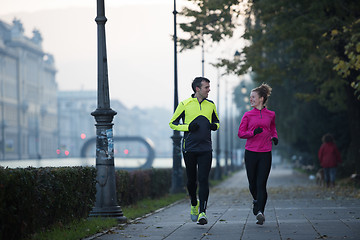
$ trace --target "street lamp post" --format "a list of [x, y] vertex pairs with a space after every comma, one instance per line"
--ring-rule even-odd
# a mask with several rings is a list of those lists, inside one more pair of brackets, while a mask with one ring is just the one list
[[[182, 138], [179, 131], [174, 130], [173, 132], [173, 136], [171, 137], [173, 141], [173, 164], [172, 179], [172, 183], [171, 192], [174, 193], [184, 192], [183, 183], [183, 175], [181, 163], [181, 138]], [[178, 89], [177, 68], [177, 43], [176, 20], [176, 13], [177, 15], [176, 6], [176, 0], [174, 0], [174, 12], [173, 10], [174, 18], [174, 113], [178, 105]]]
[[229, 122], [230, 128], [229, 134], [230, 138], [230, 165], [231, 171], [234, 171], [234, 160], [233, 143], [234, 137], [233, 133], [231, 129], [235, 129], [233, 115], [233, 97], [231, 94], [230, 109], [230, 124]]
[[[222, 176], [221, 175], [220, 156], [221, 151], [220, 148], [220, 130], [219, 130], [217, 131], [216, 132], [216, 162], [215, 175], [215, 179], [217, 180], [221, 179]], [[219, 114], [220, 91], [220, 75], [218, 71], [217, 93], [217, 111]]]
[[205, 63], [205, 58], [204, 53], [205, 55], [204, 50], [204, 36], [202, 35], [201, 45], [202, 51], [201, 49], [202, 53], [202, 77], [204, 77], [205, 73], [205, 65], [204, 67]]
[[[225, 95], [225, 130], [224, 128], [225, 134], [225, 144], [224, 148], [225, 158], [225, 175], [228, 175], [229, 168], [228, 163], [228, 152], [229, 154], [228, 145], [228, 106], [227, 101], [228, 97], [226, 93]], [[227, 81], [225, 81], [225, 92], [227, 92]]]
[[95, 20], [97, 24], [98, 36], [98, 84], [97, 109], [90, 114], [96, 119], [96, 133], [97, 137], [96, 142], [96, 170], [97, 168], [96, 199], [95, 205], [90, 213], [90, 217], [108, 217], [115, 218], [120, 222], [125, 222], [126, 218], [123, 214], [121, 208], [117, 203], [115, 174], [114, 161], [113, 136], [112, 122], [113, 118], [117, 113], [110, 108], [109, 89], [108, 80], [106, 47], [105, 28], [106, 19], [105, 14], [104, 0], [97, 0], [97, 16]]
[[[4, 82], [3, 78], [0, 78], [1, 82], [0, 96], [1, 104], [1, 112], [0, 110], [1, 118], [1, 123], [0, 121], [1, 127], [1, 137], [0, 146], [2, 154], [2, 160], [5, 160], [5, 130], [6, 126], [5, 119], [5, 113], [4, 106], [5, 108], [4, 99], [5, 101], [4, 94]], [[3, 61], [3, 59], [0, 59], [1, 61], [0, 70], [1, 70], [0, 75], [1, 77], [3, 66], [4, 66]]]

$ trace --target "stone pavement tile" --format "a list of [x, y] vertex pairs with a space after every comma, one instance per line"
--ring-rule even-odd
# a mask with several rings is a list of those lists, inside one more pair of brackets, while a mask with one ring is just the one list
[[208, 235], [209, 228], [211, 228], [211, 224], [203, 225], [199, 225], [197, 224], [192, 222], [188, 222], [179, 228], [175, 231], [170, 233], [165, 239], [170, 239], [168, 240], [176, 239], [180, 239], [184, 240], [191, 239], [201, 239], [204, 237]]
[[209, 231], [204, 239], [209, 239], [216, 240], [220, 239], [227, 240], [236, 240], [240, 239], [241, 234], [243, 229], [242, 229], [245, 223], [246, 222], [238, 220], [236, 221], [219, 222], [213, 226]]
[[245, 240], [246, 239], [252, 240], [256, 239], [267, 240], [281, 240], [281, 238], [279, 232], [277, 228], [277, 224], [275, 221], [265, 222], [264, 225], [257, 225], [254, 220], [254, 222], [248, 222], [245, 226], [243, 232], [239, 237], [239, 239]]
[[293, 219], [286, 222], [278, 223], [278, 230], [280, 234], [282, 239], [289, 239], [293, 240], [297, 239], [302, 240], [313, 239], [317, 239], [320, 235], [317, 233], [309, 222], [305, 220], [297, 220]]
[[216, 221], [212, 222], [208, 222], [212, 225], [204, 239], [238, 239], [241, 234], [243, 227], [246, 222], [247, 217], [249, 213], [249, 209], [241, 209], [236, 206], [232, 206], [222, 210], [226, 211], [219, 211], [219, 209], [214, 209], [214, 213], [212, 210], [208, 210], [208, 214], [212, 215], [216, 217]]
[[348, 239], [352, 237], [356, 237], [360, 240], [360, 236], [359, 234], [355, 235], [357, 233], [353, 231], [341, 221], [336, 219], [333, 220], [316, 220], [311, 222], [316, 230], [317, 234], [318, 232], [320, 236], [325, 236], [330, 239]]
[[271, 203], [276, 205], [275, 209], [279, 226], [279, 230], [283, 239], [360, 239], [360, 235], [358, 230], [360, 220], [358, 220], [357, 228], [352, 229], [350, 225], [345, 222], [353, 224], [360, 215], [359, 212], [360, 207], [354, 207], [354, 202], [360, 202], [356, 200], [339, 202], [332, 200], [309, 199], [308, 201], [298, 200], [300, 201], [293, 201], [291, 206], [287, 205], [292, 201], [278, 201]]
[[190, 221], [190, 207], [187, 208], [188, 203], [187, 205], [184, 201], [150, 216], [137, 220], [130, 224], [125, 225], [123, 229], [115, 230], [113, 234], [105, 234], [95, 239], [102, 239], [106, 240], [126, 238], [141, 239], [162, 239], [169, 235], [169, 233], [175, 231], [185, 223], [188, 222], [194, 223]]

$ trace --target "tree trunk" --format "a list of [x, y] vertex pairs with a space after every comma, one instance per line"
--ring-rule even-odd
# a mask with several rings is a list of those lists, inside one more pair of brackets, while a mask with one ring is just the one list
[[347, 162], [344, 165], [351, 168], [345, 170], [351, 173], [360, 173], [360, 116], [360, 102], [354, 94], [354, 90], [349, 86], [347, 90], [348, 102], [348, 119], [349, 129], [350, 143], [348, 147], [346, 159], [343, 159]]

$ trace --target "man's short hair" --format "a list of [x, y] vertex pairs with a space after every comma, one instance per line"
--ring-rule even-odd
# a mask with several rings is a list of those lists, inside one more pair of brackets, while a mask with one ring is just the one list
[[196, 92], [196, 87], [197, 87], [201, 88], [201, 83], [202, 81], [206, 81], [206, 82], [210, 83], [210, 80], [204, 77], [197, 77], [193, 80], [192, 84], [192, 88], [195, 94]]

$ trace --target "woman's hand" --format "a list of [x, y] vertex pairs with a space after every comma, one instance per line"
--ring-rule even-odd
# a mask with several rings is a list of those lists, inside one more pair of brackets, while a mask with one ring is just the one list
[[255, 129], [254, 132], [254, 136], [257, 134], [261, 133], [262, 131], [263, 133], [263, 129], [259, 127]]

